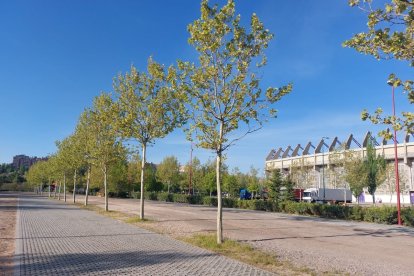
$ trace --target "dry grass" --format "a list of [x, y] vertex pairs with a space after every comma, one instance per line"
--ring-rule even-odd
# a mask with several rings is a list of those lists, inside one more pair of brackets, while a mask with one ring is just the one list
[[219, 254], [251, 265], [281, 275], [314, 275], [314, 272], [306, 268], [298, 268], [287, 262], [278, 260], [277, 256], [258, 250], [247, 244], [239, 242], [233, 240], [225, 239], [222, 244], [217, 244], [216, 239], [216, 235], [212, 234], [198, 234], [193, 236], [184, 238], [182, 240], [193, 245], [215, 252]]
[[15, 227], [16, 219], [17, 201], [16, 197], [12, 195], [2, 194], [0, 198], [0, 204], [1, 208], [0, 211], [0, 275], [13, 275], [13, 259], [15, 248], [14, 249], [15, 239]]

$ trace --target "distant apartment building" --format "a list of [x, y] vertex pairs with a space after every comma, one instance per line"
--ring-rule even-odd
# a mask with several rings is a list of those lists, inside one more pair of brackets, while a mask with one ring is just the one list
[[16, 169], [23, 168], [28, 168], [38, 161], [43, 160], [47, 160], [47, 158], [30, 157], [25, 155], [17, 155], [13, 157], [13, 167]]

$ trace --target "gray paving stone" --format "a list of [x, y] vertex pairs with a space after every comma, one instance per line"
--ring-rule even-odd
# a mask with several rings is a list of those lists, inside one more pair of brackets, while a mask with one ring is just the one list
[[15, 275], [273, 275], [262, 270], [161, 235], [105, 217], [89, 211], [55, 201], [33, 196], [21, 196], [19, 200], [16, 251], [16, 266]]

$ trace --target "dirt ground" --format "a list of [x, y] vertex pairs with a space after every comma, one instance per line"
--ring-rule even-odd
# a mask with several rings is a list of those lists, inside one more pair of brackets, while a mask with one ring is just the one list
[[16, 218], [17, 202], [17, 198], [16, 194], [5, 193], [1, 193], [0, 196], [0, 275], [13, 275], [13, 260], [15, 240], [15, 230]]

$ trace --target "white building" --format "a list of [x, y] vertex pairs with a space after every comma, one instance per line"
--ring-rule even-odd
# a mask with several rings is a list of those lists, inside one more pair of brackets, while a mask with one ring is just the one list
[[[266, 172], [271, 172], [272, 170], [279, 169], [285, 174], [293, 174], [301, 168], [301, 178], [297, 179], [298, 185], [304, 188], [313, 187], [320, 187], [333, 188], [346, 187], [347, 184], [341, 176], [344, 169], [337, 165], [341, 163], [337, 161], [344, 158], [344, 152], [350, 151], [363, 157], [366, 155], [366, 147], [370, 141], [375, 147], [376, 153], [383, 155], [387, 163], [394, 164], [395, 157], [394, 152], [394, 144], [392, 140], [388, 141], [384, 140], [379, 144], [369, 131], [363, 138], [362, 143], [358, 142], [352, 134], [342, 143], [337, 137], [331, 139], [324, 137], [316, 146], [309, 142], [303, 148], [300, 143], [294, 147], [289, 146], [286, 148], [272, 149], [266, 158], [265, 167]], [[400, 175], [401, 203], [409, 203], [409, 191], [414, 191], [413, 167], [414, 153], [414, 142], [410, 142], [411, 135], [407, 135], [403, 141], [397, 141], [398, 166]], [[395, 179], [392, 172], [383, 184], [378, 187], [376, 194], [376, 199], [385, 202], [396, 202], [395, 189]], [[372, 202], [371, 196], [366, 193], [365, 202]]]

